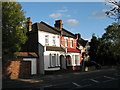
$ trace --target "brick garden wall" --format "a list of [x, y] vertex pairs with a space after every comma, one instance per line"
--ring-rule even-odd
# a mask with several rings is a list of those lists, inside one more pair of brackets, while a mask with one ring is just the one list
[[21, 77], [25, 78], [23, 77], [29, 77], [31, 74], [31, 62], [29, 61], [22, 61], [18, 59], [17, 61], [7, 61], [9, 62], [5, 64], [7, 65], [3, 66], [2, 70], [3, 68], [2, 77], [4, 79], [12, 79], [23, 78]]

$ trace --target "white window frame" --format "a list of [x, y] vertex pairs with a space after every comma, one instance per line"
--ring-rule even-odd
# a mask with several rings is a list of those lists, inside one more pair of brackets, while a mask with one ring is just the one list
[[[79, 65], [79, 56], [80, 55], [75, 55], [75, 63], [77, 65]], [[77, 56], [77, 59], [76, 57]]]
[[72, 48], [73, 46], [73, 40], [71, 40], [70, 45]]
[[65, 47], [68, 47], [68, 39], [65, 39]]
[[[49, 45], [49, 39], [49, 35], [45, 35], [45, 45]], [[48, 42], [46, 42], [46, 38], [48, 40]], [[46, 37], [46, 36], [47, 36], [48, 37]]]
[[56, 37], [55, 36], [51, 37], [53, 38], [53, 46], [56, 46]]
[[[50, 54], [49, 59], [50, 65], [48, 66], [53, 67], [59, 66], [59, 62], [60, 64], [59, 59], [59, 54], [51, 54], [50, 52], [49, 56]], [[55, 60], [53, 62], [53, 57], [55, 57]], [[53, 65], [54, 62], [55, 65]]]

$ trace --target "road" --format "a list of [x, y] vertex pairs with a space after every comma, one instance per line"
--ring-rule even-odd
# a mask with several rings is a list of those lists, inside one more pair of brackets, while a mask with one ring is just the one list
[[120, 70], [116, 69], [107, 69], [103, 70], [100, 70], [84, 72], [77, 72], [66, 74], [50, 75], [46, 75], [41, 77], [39, 76], [33, 78], [27, 79], [21, 79], [10, 81], [4, 81], [3, 84], [3, 88], [7, 87], [12, 88], [36, 88], [40, 90], [41, 89], [43, 90], [56, 89], [54, 90], [59, 89], [57, 88], [64, 90], [62, 89], [69, 90], [76, 90], [82, 88], [120, 88]]

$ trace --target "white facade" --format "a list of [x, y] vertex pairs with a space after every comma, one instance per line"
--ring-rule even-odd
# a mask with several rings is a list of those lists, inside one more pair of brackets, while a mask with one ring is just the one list
[[44, 53], [44, 69], [48, 71], [49, 70], [60, 70], [60, 58], [61, 52], [57, 51], [47, 51], [45, 52]]
[[[41, 31], [38, 31], [38, 42], [44, 46], [46, 45], [45, 40], [45, 36], [49, 35], [48, 36], [48, 46], [56, 46], [60, 47], [60, 35], [50, 33]], [[55, 40], [55, 45], [54, 43]]]
[[36, 58], [23, 58], [24, 61], [31, 61], [31, 74], [34, 75], [32, 74], [37, 74], [37, 62]]
[[80, 66], [80, 60], [79, 53], [70, 53], [70, 52], [66, 54], [66, 56], [70, 56], [71, 58], [70, 62], [72, 63], [69, 63], [69, 59], [67, 59], [67, 66]]
[[40, 45], [39, 46], [39, 52], [40, 60], [39, 58], [40, 62], [40, 73], [43, 74], [44, 74], [44, 71], [49, 71], [54, 70], [52, 71], [56, 70], [60, 70], [60, 55], [64, 52], [58, 51], [46, 51], [46, 46], [53, 46], [60, 47], [60, 35], [50, 33], [42, 31], [38, 31], [38, 41]]

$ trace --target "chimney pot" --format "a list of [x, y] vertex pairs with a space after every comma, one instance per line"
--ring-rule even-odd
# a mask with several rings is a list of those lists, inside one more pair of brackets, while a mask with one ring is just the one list
[[60, 23], [62, 23], [62, 20], [60, 20]]
[[82, 34], [78, 33], [78, 38], [81, 39], [81, 35]]
[[31, 22], [31, 17], [29, 17], [29, 21]]

